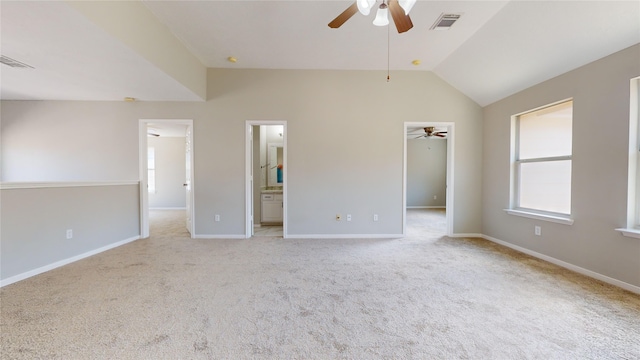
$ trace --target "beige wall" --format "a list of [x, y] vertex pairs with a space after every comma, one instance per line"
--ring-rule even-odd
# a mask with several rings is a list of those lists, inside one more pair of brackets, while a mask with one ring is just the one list
[[[7, 279], [24, 278], [24, 274], [34, 275], [40, 272], [62, 265], [72, 259], [85, 256], [99, 249], [104, 249], [119, 243], [135, 240], [140, 235], [138, 208], [139, 184], [130, 184], [91, 186], [72, 186], [68, 185], [43, 188], [17, 188], [0, 190], [2, 205], [0, 235], [0, 278], [3, 284]], [[68, 229], [72, 230], [72, 239], [66, 239], [66, 233]]]
[[[626, 227], [628, 149], [629, 129], [629, 80], [640, 75], [640, 44], [629, 48], [545, 82], [490, 105], [484, 109], [482, 202], [483, 234], [512, 244], [636, 286], [640, 286], [640, 240], [623, 236], [613, 229]], [[572, 182], [572, 217], [576, 222], [571, 226], [507, 215], [503, 210], [509, 206], [510, 136], [510, 116], [518, 113], [567, 98], [574, 98]], [[534, 225], [542, 226], [542, 236], [534, 236]]]
[[407, 207], [440, 206], [444, 207], [446, 204], [446, 195], [447, 141], [439, 139], [407, 139]]
[[2, 169], [0, 181], [5, 182], [40, 182], [44, 181], [81, 182], [132, 181], [138, 180], [137, 154], [138, 150], [138, 135], [137, 122], [134, 112], [137, 104], [114, 102], [50, 101], [2, 101], [0, 130], [2, 159], [1, 164]]
[[[371, 71], [208, 70], [209, 101], [205, 102], [142, 102], [2, 101], [2, 116], [3, 181], [115, 181], [138, 180], [138, 153], [137, 136], [139, 119], [194, 119], [195, 203], [195, 233], [199, 235], [244, 235], [245, 120], [285, 120], [288, 124], [288, 225], [290, 235], [337, 234], [400, 234], [402, 230], [402, 192], [404, 121], [456, 122], [455, 161], [455, 214], [454, 233], [479, 233], [481, 229], [480, 201], [482, 109], [476, 104], [430, 72], [392, 72], [391, 82], [386, 83], [386, 73]], [[49, 161], [34, 169], [30, 164], [40, 158], [31, 148], [46, 148]], [[348, 223], [335, 221], [335, 213], [352, 213], [353, 221]], [[372, 213], [378, 213], [381, 220], [373, 224]], [[31, 175], [34, 171], [51, 176], [35, 177]], [[215, 213], [221, 215], [221, 222], [213, 222]], [[51, 137], [54, 128], [59, 137]]]
[[[286, 120], [288, 124], [288, 226], [290, 235], [330, 234], [400, 234], [402, 230], [402, 176], [404, 129], [404, 121], [450, 121], [456, 123], [456, 179], [455, 190], [459, 203], [456, 209], [454, 231], [464, 233], [480, 231], [480, 175], [481, 144], [478, 135], [481, 131], [481, 110], [479, 106], [432, 74], [424, 72], [393, 72], [391, 82], [387, 83], [383, 72], [356, 71], [279, 71], [257, 70], [210, 70], [209, 95], [214, 117], [225, 121], [223, 130], [227, 137], [241, 138], [245, 120]], [[231, 185], [236, 193], [242, 191], [243, 142], [227, 146], [229, 158], [225, 163], [231, 173], [239, 175]], [[349, 223], [335, 221], [335, 213], [352, 213], [353, 221]], [[195, 141], [195, 146], [207, 146], [206, 153], [215, 152], [218, 145], [213, 140], [204, 145]], [[235, 209], [234, 218], [242, 217], [242, 208]], [[207, 122], [205, 132], [213, 131], [213, 123]], [[379, 213], [380, 221], [373, 223], [372, 214]], [[196, 128], [196, 140], [201, 133]]]

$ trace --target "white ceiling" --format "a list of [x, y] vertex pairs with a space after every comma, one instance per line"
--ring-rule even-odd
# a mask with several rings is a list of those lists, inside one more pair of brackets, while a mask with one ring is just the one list
[[[207, 67], [231, 68], [384, 70], [432, 71], [481, 105], [486, 105], [540, 82], [640, 42], [640, 0], [616, 1], [419, 1], [410, 13], [415, 28], [398, 35], [394, 27], [376, 27], [371, 24], [374, 14], [365, 17], [358, 13], [337, 30], [326, 25], [353, 2], [347, 1], [286, 0], [282, 1], [146, 1], [142, 3]], [[6, 99], [117, 100], [130, 95], [143, 100], [199, 101], [199, 97], [147, 60], [134, 49], [122, 43], [63, 1], [1, 1], [1, 54], [32, 65], [35, 69], [14, 69], [0, 65], [0, 97]], [[429, 31], [442, 12], [463, 14], [461, 18], [449, 31]], [[235, 64], [225, 60], [230, 56], [238, 58]], [[421, 60], [419, 67], [410, 64], [415, 59]], [[389, 42], [389, 65], [387, 61], [387, 38]]]
[[144, 94], [138, 97], [153, 100], [198, 100], [198, 98], [174, 79], [163, 72], [130, 48], [115, 39], [62, 1], [0, 1], [1, 53], [5, 55], [34, 67], [36, 69], [19, 69], [0, 64], [1, 99], [36, 100], [48, 99], [57, 100], [120, 100], [133, 94]]

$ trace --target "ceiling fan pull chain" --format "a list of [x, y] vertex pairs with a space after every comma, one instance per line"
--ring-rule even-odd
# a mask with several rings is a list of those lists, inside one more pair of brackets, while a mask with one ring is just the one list
[[388, 32], [387, 45], [387, 82], [390, 82], [390, 31], [388, 26], [387, 28]]

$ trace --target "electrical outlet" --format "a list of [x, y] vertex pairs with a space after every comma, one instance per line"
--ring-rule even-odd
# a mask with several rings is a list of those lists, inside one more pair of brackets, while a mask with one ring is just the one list
[[336, 221], [341, 221], [341, 215], [340, 214], [336, 214]]
[[73, 237], [73, 230], [71, 229], [67, 229], [66, 232], [66, 239], [72, 239]]
[[378, 221], [378, 214], [374, 214], [373, 217], [373, 221]]
[[541, 227], [539, 226], [535, 226], [534, 228], [534, 232], [536, 236], [541, 236]]
[[218, 214], [216, 214], [214, 218], [216, 222], [219, 222], [220, 220], [220, 215]]
[[346, 218], [349, 223], [352, 219], [351, 214], [347, 214], [347, 217]]
[[435, 200], [437, 200], [437, 195], [434, 195], [433, 198]]

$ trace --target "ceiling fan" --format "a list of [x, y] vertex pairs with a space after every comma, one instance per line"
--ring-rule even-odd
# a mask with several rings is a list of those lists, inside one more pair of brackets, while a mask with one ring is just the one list
[[[384, 26], [389, 24], [388, 13], [390, 12], [398, 32], [402, 33], [410, 30], [413, 26], [409, 12], [417, 0], [383, 0], [379, 6], [373, 24], [377, 26]], [[356, 0], [353, 4], [344, 11], [327, 25], [331, 28], [338, 28], [353, 16], [357, 12], [367, 16], [375, 4], [377, 0]]]
[[436, 137], [445, 138], [447, 133], [447, 131], [437, 131], [435, 127], [425, 127], [420, 131], [424, 131], [424, 134], [416, 133], [412, 134], [410, 133], [408, 134], [409, 136], [416, 135], [420, 135], [415, 137], [412, 139], [425, 138]]

